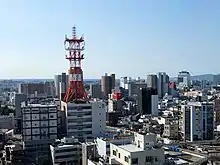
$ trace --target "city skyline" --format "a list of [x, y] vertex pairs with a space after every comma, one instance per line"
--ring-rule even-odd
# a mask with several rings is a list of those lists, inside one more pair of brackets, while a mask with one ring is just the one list
[[55, 74], [68, 71], [68, 62], [65, 58], [65, 53], [63, 43], [65, 34], [71, 35], [71, 26], [76, 25], [78, 35], [84, 34], [86, 43], [85, 58], [82, 65], [85, 79], [94, 79], [99, 78], [106, 73], [116, 73], [116, 77], [127, 76], [145, 78], [148, 73], [157, 73], [162, 71], [166, 72], [172, 77], [176, 77], [179, 71], [184, 70], [188, 71], [193, 75], [208, 73], [218, 74], [218, 61], [219, 46], [220, 11], [217, 10], [220, 6], [220, 2], [216, 0], [210, 2], [202, 0], [186, 1], [165, 0], [158, 3], [154, 1], [119, 1], [115, 0], [109, 1], [92, 1], [86, 0], [82, 1], [70, 0], [63, 2], [57, 0], [53, 1], [29, 1], [25, 0], [17, 1], [0, 1], [0, 17], [3, 23], [0, 29], [0, 41], [1, 47], [0, 51], [1, 63], [0, 79], [9, 78], [52, 78]]

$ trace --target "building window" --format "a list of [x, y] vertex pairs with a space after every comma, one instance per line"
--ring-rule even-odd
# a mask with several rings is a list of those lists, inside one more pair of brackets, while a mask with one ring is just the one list
[[128, 157], [124, 156], [124, 161], [128, 163], [129, 163], [129, 161]]
[[152, 162], [152, 157], [148, 156], [146, 156], [146, 162]]
[[133, 158], [132, 160], [132, 164], [138, 164], [138, 158]]
[[113, 150], [113, 155], [116, 156], [116, 152], [117, 151]]
[[54, 116], [52, 115], [50, 115], [50, 118], [54, 118]]
[[118, 153], [118, 158], [120, 158], [120, 153]]

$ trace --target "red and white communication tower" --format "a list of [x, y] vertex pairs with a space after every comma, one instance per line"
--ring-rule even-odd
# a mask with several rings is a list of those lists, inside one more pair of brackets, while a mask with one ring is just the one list
[[76, 29], [74, 26], [72, 29], [72, 38], [67, 38], [67, 36], [65, 37], [65, 41], [64, 43], [66, 52], [67, 50], [68, 55], [66, 55], [66, 59], [69, 60], [70, 64], [69, 73], [69, 86], [64, 98], [65, 103], [66, 102], [70, 102], [78, 100], [87, 100], [87, 94], [86, 94], [83, 82], [83, 72], [81, 68], [81, 60], [85, 59], [84, 58], [84, 54], [82, 54], [83, 49], [84, 51], [84, 46], [85, 44], [83, 36], [81, 38], [77, 38], [76, 33]]

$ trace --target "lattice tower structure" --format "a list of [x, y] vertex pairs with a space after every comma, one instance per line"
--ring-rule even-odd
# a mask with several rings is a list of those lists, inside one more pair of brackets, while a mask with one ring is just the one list
[[83, 78], [83, 72], [81, 66], [81, 62], [84, 58], [84, 54], [82, 54], [83, 50], [84, 50], [85, 44], [84, 37], [82, 36], [79, 38], [77, 38], [76, 33], [76, 28], [75, 25], [72, 29], [72, 36], [71, 38], [65, 37], [64, 46], [65, 44], [65, 49], [67, 52], [66, 58], [69, 62], [69, 86], [66, 93], [64, 97], [64, 101], [68, 103], [68, 102], [81, 101], [79, 100], [86, 101], [87, 101], [87, 95], [84, 87]]

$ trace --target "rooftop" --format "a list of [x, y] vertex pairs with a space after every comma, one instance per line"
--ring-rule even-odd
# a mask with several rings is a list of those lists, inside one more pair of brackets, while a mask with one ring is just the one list
[[55, 145], [52, 146], [60, 149], [64, 148], [75, 147], [76, 145], [80, 145], [80, 143], [70, 144], [60, 144], [62, 143]]
[[37, 103], [34, 103], [30, 104], [32, 103], [27, 103], [23, 102], [21, 106], [22, 107], [56, 107], [58, 106], [54, 103], [56, 102], [45, 102], [39, 103], [35, 104]]
[[209, 105], [213, 105], [213, 102], [188, 102], [188, 104], [186, 105], [192, 106], [196, 106]]
[[176, 164], [178, 165], [179, 164], [190, 163], [182, 159], [177, 158], [173, 158], [169, 157], [168, 160], [172, 161]]
[[58, 106], [56, 104], [52, 103], [47, 103], [43, 104], [28, 104], [29, 107], [49, 107], [47, 106], [52, 107]]
[[110, 141], [122, 139], [129, 139], [135, 137], [133, 135], [129, 134], [121, 134], [123, 133], [119, 134], [110, 133], [106, 136], [99, 139], [101, 139], [105, 141]]
[[77, 145], [81, 145], [80, 144], [79, 142], [70, 143], [58, 142], [51, 145], [54, 147], [62, 148], [69, 147]]
[[136, 145], [132, 144], [129, 144], [125, 145], [120, 145], [119, 147], [129, 152], [136, 152], [145, 151], [141, 148], [138, 148]]

